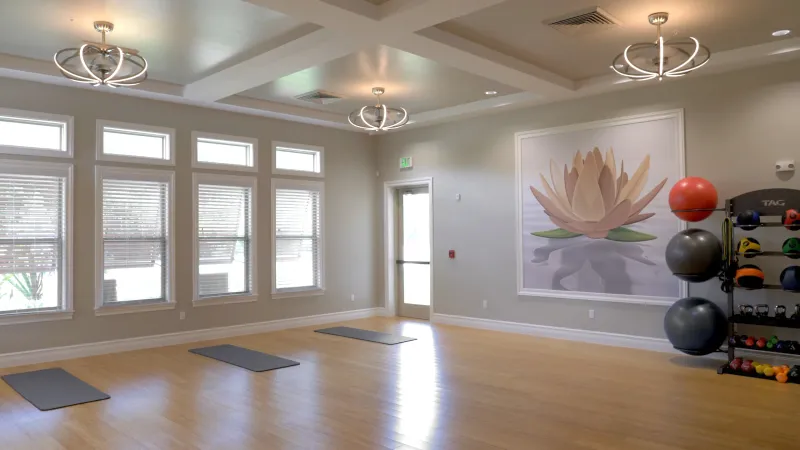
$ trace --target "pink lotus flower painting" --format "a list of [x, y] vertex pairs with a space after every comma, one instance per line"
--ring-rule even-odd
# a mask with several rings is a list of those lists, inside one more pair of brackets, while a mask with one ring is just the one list
[[667, 183], [666, 177], [648, 192], [642, 195], [647, 182], [650, 169], [650, 155], [645, 155], [631, 177], [625, 170], [625, 162], [620, 160], [618, 169], [613, 149], [609, 148], [604, 154], [596, 147], [584, 155], [578, 150], [569, 165], [560, 166], [551, 158], [549, 180], [540, 172], [543, 192], [532, 186], [528, 188], [556, 228], [552, 230], [534, 231], [531, 235], [553, 239], [563, 239], [585, 236], [592, 239], [605, 239], [622, 242], [639, 242], [653, 240], [657, 237], [626, 227], [652, 218], [656, 213], [644, 211]]

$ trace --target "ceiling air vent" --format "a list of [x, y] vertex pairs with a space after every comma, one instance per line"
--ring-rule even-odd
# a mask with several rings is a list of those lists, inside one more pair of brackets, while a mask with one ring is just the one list
[[299, 95], [300, 96], [294, 97], [298, 100], [315, 103], [317, 104], [326, 105], [336, 102], [343, 98], [332, 93], [320, 90], [318, 90]]
[[622, 23], [599, 7], [593, 7], [561, 16], [545, 21], [544, 23], [559, 32], [571, 36], [582, 35], [612, 29], [620, 26]]

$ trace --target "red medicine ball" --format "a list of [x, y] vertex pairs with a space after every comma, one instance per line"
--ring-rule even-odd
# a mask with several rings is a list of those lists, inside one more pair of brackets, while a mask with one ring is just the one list
[[712, 211], [674, 212], [678, 210], [703, 209], [712, 209], [716, 208], [718, 199], [718, 193], [714, 186], [706, 179], [699, 177], [687, 177], [678, 181], [671, 189], [669, 195], [669, 204], [671, 209], [677, 217], [683, 220], [691, 222], [695, 222], [703, 220], [711, 215]]

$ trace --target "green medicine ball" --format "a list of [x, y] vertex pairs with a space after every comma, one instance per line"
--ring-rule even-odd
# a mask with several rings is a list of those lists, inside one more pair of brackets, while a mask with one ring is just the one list
[[790, 258], [795, 259], [800, 259], [800, 238], [792, 237], [785, 240], [782, 246], [782, 251], [784, 255]]

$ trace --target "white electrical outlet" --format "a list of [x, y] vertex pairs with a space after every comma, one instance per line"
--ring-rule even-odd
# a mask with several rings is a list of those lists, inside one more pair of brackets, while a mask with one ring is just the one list
[[776, 164], [776, 172], [793, 172], [795, 169], [795, 161], [793, 160], [785, 160], [781, 161], [777, 161]]
[[181, 311], [179, 315], [179, 319], [181, 320], [185, 320], [186, 316], [186, 312], [182, 311]]
[[590, 319], [594, 319], [595, 317], [595, 311], [592, 309], [590, 309], [589, 312], [589, 317]]
[[355, 301], [355, 294], [351, 294], [351, 301]]
[[482, 305], [483, 305], [483, 309], [487, 309], [488, 305], [488, 300], [483, 300]]

